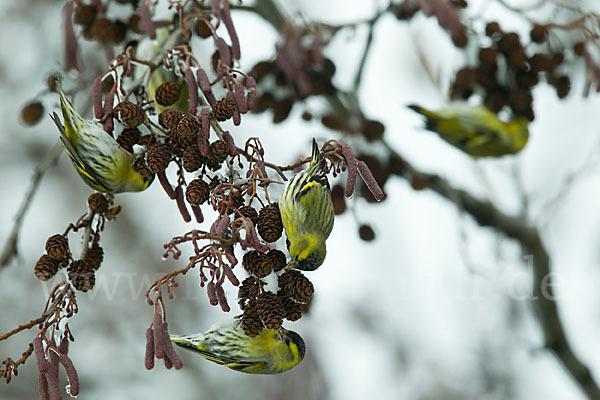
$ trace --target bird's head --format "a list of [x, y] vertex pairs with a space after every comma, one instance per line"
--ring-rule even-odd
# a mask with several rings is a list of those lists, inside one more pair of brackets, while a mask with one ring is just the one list
[[323, 263], [326, 256], [326, 249], [325, 240], [323, 236], [317, 233], [301, 234], [293, 240], [290, 244], [289, 250], [290, 254], [294, 260], [298, 269], [306, 271], [312, 271], [317, 269]]
[[122, 191], [131, 192], [138, 192], [143, 191], [148, 188], [155, 178], [155, 173], [147, 176], [143, 176], [136, 171], [132, 168], [130, 168], [130, 176], [127, 181], [128, 187]]
[[529, 121], [526, 117], [520, 116], [514, 119], [508, 124], [508, 128], [514, 141], [514, 147], [515, 151], [521, 150], [526, 144], [528, 140], [529, 136], [529, 131], [528, 129]]
[[300, 362], [304, 358], [305, 352], [305, 343], [301, 336], [298, 333], [281, 328], [281, 330], [283, 341], [288, 348], [290, 352], [293, 356], [293, 362], [296, 364]]

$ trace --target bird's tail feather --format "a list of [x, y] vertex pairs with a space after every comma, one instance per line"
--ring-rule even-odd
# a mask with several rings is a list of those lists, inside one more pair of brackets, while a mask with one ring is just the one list
[[413, 104], [406, 106], [409, 108], [425, 117], [425, 123], [426, 123], [425, 127], [427, 130], [431, 130], [435, 131], [437, 127], [437, 116], [434, 112], [420, 106]]
[[321, 151], [320, 150], [318, 145], [315, 139], [313, 137], [312, 148], [312, 153], [311, 164], [314, 165], [321, 163], [324, 164], [324, 157]]
[[310, 166], [308, 170], [310, 175], [310, 181], [315, 181], [325, 187], [329, 189], [329, 185], [326, 173], [325, 166], [326, 168], [324, 154], [320, 151], [319, 147], [315, 139], [313, 137], [312, 155], [311, 162]]

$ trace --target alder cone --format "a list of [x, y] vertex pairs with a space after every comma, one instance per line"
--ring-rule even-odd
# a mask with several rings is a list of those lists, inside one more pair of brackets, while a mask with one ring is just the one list
[[281, 300], [275, 293], [269, 292], [262, 292], [258, 298], [258, 306], [257, 311], [260, 318], [263, 322], [266, 328], [269, 329], [276, 330], [280, 328], [283, 322], [283, 308]]
[[258, 212], [251, 206], [243, 206], [239, 208], [240, 215], [241, 214], [245, 217], [250, 219], [254, 225], [256, 225], [258, 221]]
[[140, 131], [136, 128], [125, 128], [117, 138], [116, 140], [122, 148], [129, 152], [133, 152], [133, 147], [138, 141], [140, 137]]
[[158, 120], [160, 125], [168, 129], [175, 129], [180, 120], [186, 115], [183, 112], [175, 110], [165, 110], [159, 114]]
[[261, 209], [258, 218], [258, 233], [266, 242], [271, 243], [277, 241], [281, 237], [283, 230], [283, 226], [278, 203], [272, 203]]
[[76, 260], [71, 263], [68, 269], [68, 276], [70, 281], [74, 288], [80, 291], [85, 292], [92, 289], [95, 285], [95, 277], [94, 270], [83, 260]]
[[235, 103], [233, 99], [229, 97], [224, 98], [219, 100], [213, 105], [212, 110], [212, 117], [218, 121], [223, 122], [231, 118], [234, 114], [236, 108]]
[[99, 242], [94, 242], [91, 248], [88, 249], [83, 259], [88, 266], [94, 270], [98, 270], [103, 260], [104, 252], [102, 248], [98, 243]]
[[164, 171], [167, 167], [170, 161], [171, 157], [171, 151], [169, 145], [165, 144], [158, 143], [158, 144], [151, 145], [148, 149], [146, 157], [146, 163], [148, 167], [151, 172], [158, 173]]
[[93, 213], [100, 214], [105, 213], [108, 209], [109, 203], [107, 199], [105, 198], [103, 194], [99, 193], [94, 193], [88, 197], [88, 205], [90, 209]]
[[36, 263], [34, 269], [34, 273], [37, 278], [42, 281], [46, 281], [53, 277], [57, 272], [59, 268], [59, 263], [48, 255], [42, 255]]
[[194, 205], [198, 205], [202, 204], [208, 200], [210, 195], [210, 188], [208, 184], [200, 178], [196, 178], [189, 183], [186, 189], [186, 199], [188, 203]]
[[256, 337], [261, 332], [263, 328], [263, 324], [258, 314], [257, 308], [257, 304], [256, 299], [255, 301], [251, 301], [244, 311], [241, 317], [241, 325], [243, 329], [245, 334], [250, 337]]
[[299, 271], [295, 270], [289, 270], [278, 277], [278, 284], [283, 294], [289, 296], [298, 302], [307, 303], [311, 300], [314, 293], [314, 287], [311, 281]]
[[295, 321], [300, 319], [302, 315], [302, 304], [295, 302], [291, 297], [283, 295], [281, 291], [278, 294], [281, 298], [283, 309], [283, 315], [284, 319], [291, 321]]
[[175, 103], [179, 99], [181, 92], [181, 87], [177, 82], [173, 81], [165, 81], [157, 88], [155, 96], [155, 101], [159, 104], [163, 106], [169, 106]]
[[146, 118], [145, 114], [141, 106], [137, 104], [127, 101], [123, 101], [117, 105], [114, 109], [115, 113], [123, 124], [130, 128], [134, 128], [138, 126], [144, 122]]
[[61, 235], [57, 234], [52, 236], [47, 239], [45, 247], [47, 255], [51, 258], [57, 261], [61, 261], [66, 257], [69, 252], [69, 247], [67, 239]]

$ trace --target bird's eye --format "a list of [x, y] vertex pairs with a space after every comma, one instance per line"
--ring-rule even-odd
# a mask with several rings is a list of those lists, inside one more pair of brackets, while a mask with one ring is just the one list
[[286, 336], [284, 340], [284, 341], [287, 347], [288, 346], [290, 345], [290, 338]]

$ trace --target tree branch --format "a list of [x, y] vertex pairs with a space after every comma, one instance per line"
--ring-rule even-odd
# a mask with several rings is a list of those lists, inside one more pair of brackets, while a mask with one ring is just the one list
[[514, 217], [503, 213], [488, 201], [481, 201], [466, 191], [452, 187], [448, 181], [437, 175], [425, 173], [418, 170], [405, 160], [386, 143], [384, 143], [391, 155], [402, 162], [402, 176], [410, 182], [417, 181], [424, 184], [428, 189], [432, 190], [456, 205], [456, 207], [470, 214], [480, 226], [493, 228], [508, 237], [517, 241], [531, 254], [533, 262], [533, 304], [545, 336], [545, 348], [553, 351], [566, 369], [577, 382], [590, 399], [600, 399], [600, 389], [594, 380], [588, 367], [581, 362], [574, 353], [568, 341], [558, 313], [558, 309], [554, 297], [550, 264], [550, 257], [544, 245], [537, 227], [530, 225], [523, 217]]
[[41, 162], [37, 165], [31, 178], [30, 185], [23, 198], [22, 203], [15, 217], [13, 227], [9, 236], [4, 245], [0, 258], [0, 268], [6, 267], [18, 253], [17, 245], [20, 230], [25, 216], [36, 192], [39, 187], [40, 182], [47, 170], [56, 163], [63, 149], [62, 143], [58, 142], [47, 154]]
[[[588, 367], [580, 361], [573, 351], [567, 339], [553, 294], [550, 264], [550, 257], [544, 245], [537, 227], [529, 224], [524, 218], [511, 216], [503, 213], [490, 202], [479, 200], [466, 191], [454, 188], [448, 181], [437, 175], [425, 173], [416, 169], [387, 144], [383, 142], [391, 157], [395, 157], [402, 167], [396, 172], [410, 182], [418, 181], [448, 200], [458, 208], [470, 214], [480, 226], [492, 228], [519, 242], [533, 257], [534, 307], [545, 337], [545, 348], [553, 351], [559, 360], [589, 399], [600, 399], [600, 388], [593, 378]], [[349, 93], [339, 92], [326, 98], [332, 109], [340, 119], [351, 122], [362, 116], [356, 91]], [[280, 31], [287, 20], [273, 0], [257, 0], [255, 11]]]

